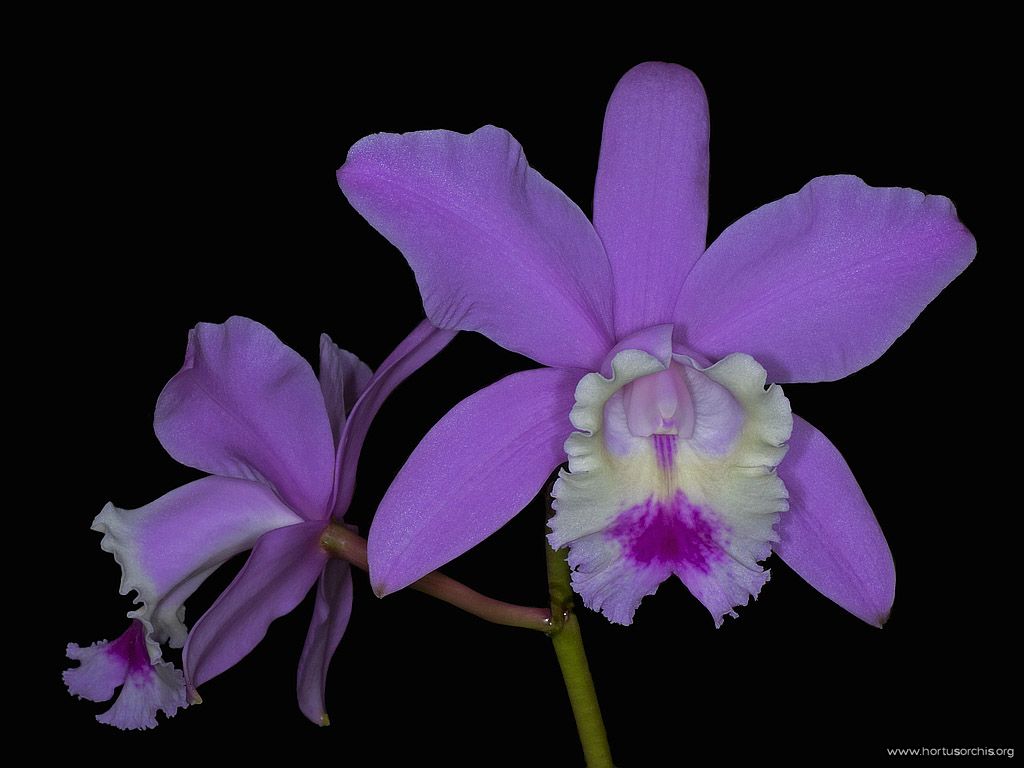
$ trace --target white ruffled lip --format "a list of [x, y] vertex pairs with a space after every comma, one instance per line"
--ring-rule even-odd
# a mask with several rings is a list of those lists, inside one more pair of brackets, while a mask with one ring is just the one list
[[[133, 600], [138, 607], [127, 614], [128, 618], [138, 620], [144, 625], [146, 632], [145, 636], [147, 648], [151, 662], [155, 664], [163, 658], [160, 643], [154, 637], [156, 629], [150, 615], [157, 602], [158, 597], [152, 585], [146, 577], [139, 563], [126, 528], [119, 517], [117, 508], [112, 502], [108, 502], [94, 520], [90, 529], [104, 534], [99, 544], [102, 550], [111, 554], [121, 570], [119, 594], [127, 596], [134, 591], [136, 595]], [[178, 612], [178, 621], [182, 622], [184, 617], [184, 605]], [[171, 632], [166, 632], [168, 639], [173, 639]], [[180, 640], [184, 643], [184, 635]]]
[[[734, 354], [706, 368], [684, 355], [673, 355], [670, 365], [677, 365], [694, 407], [692, 434], [643, 436], [631, 423], [623, 389], [639, 379], [668, 370], [663, 362], [640, 349], [619, 350], [611, 362], [611, 377], [599, 372], [585, 375], [578, 384], [570, 420], [577, 430], [565, 442], [570, 467], [561, 471], [553, 489], [555, 515], [550, 522], [549, 540], [553, 547], [570, 546], [575, 582], [586, 605], [603, 610], [610, 619], [628, 624], [639, 601], [675, 572], [721, 624], [722, 617], [757, 593], [767, 577], [760, 564], [777, 538], [774, 526], [788, 506], [788, 493], [774, 469], [784, 456], [793, 421], [788, 402], [779, 386], [766, 387], [766, 370], [748, 355]], [[685, 558], [677, 562], [669, 547], [646, 560], [627, 546], [634, 538], [645, 551], [653, 540], [641, 528], [649, 523], [667, 524], [665, 514], [679, 514], [692, 511], [694, 519], [672, 518], [672, 531], [684, 532], [703, 520], [716, 525], [715, 544], [721, 555], [704, 563], [714, 568], [696, 568]], [[632, 405], [665, 409], [658, 391]], [[637, 519], [626, 537], [623, 517], [632, 511]], [[642, 427], [646, 413], [633, 419]]]

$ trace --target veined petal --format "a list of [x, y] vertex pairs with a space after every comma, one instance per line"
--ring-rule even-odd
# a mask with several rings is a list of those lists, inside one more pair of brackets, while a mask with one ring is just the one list
[[262, 640], [271, 622], [293, 610], [309, 591], [327, 562], [328, 556], [318, 544], [324, 527], [323, 521], [310, 521], [271, 531], [260, 538], [245, 565], [231, 584], [199, 620], [189, 634], [183, 653], [186, 677], [190, 689], [194, 689], [234, 665], [243, 658]]
[[234, 555], [250, 548], [267, 531], [301, 522], [301, 518], [284, 505], [268, 486], [254, 481], [216, 477], [207, 477], [176, 489], [145, 506], [134, 510], [119, 509], [109, 502], [94, 521], [92, 529], [103, 533], [100, 548], [113, 554], [122, 569], [121, 595], [136, 591], [138, 608], [127, 615], [146, 624], [150, 655], [155, 662], [160, 657], [159, 643], [168, 642], [173, 648], [184, 645], [187, 630], [183, 623], [184, 602], [215, 569]]
[[705, 250], [708, 209], [709, 127], [707, 100], [699, 79], [690, 71], [673, 63], [647, 62], [632, 68], [617, 84], [606, 111], [594, 200], [594, 225], [608, 253], [614, 281], [615, 332], [618, 338], [655, 324], [673, 320], [673, 309], [686, 274]]
[[320, 361], [318, 377], [331, 426], [336, 448], [339, 444], [340, 436], [346, 420], [346, 414], [366, 388], [372, 376], [372, 370], [357, 357], [351, 353], [337, 346], [325, 332], [320, 339]]
[[904, 332], [930, 301], [970, 263], [977, 249], [973, 236], [959, 221], [949, 199], [902, 188], [872, 188], [853, 175], [815, 178], [797, 193], [764, 206], [735, 222], [712, 244], [687, 277], [676, 308], [677, 327], [683, 327], [686, 345], [713, 359], [737, 350], [751, 354], [767, 368], [770, 381], [805, 382], [839, 379], [874, 361]]
[[[568, 438], [569, 471], [562, 470], [553, 490], [555, 514], [551, 521], [550, 544], [556, 548], [568, 546], [574, 587], [588, 607], [601, 611], [613, 622], [628, 624], [643, 597], [654, 592], [663, 580], [675, 573], [710, 611], [718, 626], [769, 579], [758, 562], [768, 557], [779, 513], [787, 508], [786, 489], [773, 470], [782, 458], [792, 424], [788, 402], [777, 385], [765, 389], [765, 370], [747, 355], [735, 354], [702, 371], [688, 358], [677, 356], [669, 367], [641, 350], [623, 350], [612, 361], [613, 377], [590, 373], [579, 382], [571, 418], [578, 431]], [[636, 415], [646, 407], [654, 413], [645, 419]]]
[[371, 135], [355, 143], [337, 177], [351, 205], [404, 254], [415, 274], [428, 318], [438, 327], [481, 332], [500, 345], [547, 365], [596, 367], [611, 344], [612, 305], [610, 268], [601, 242], [584, 213], [557, 188], [528, 166], [521, 147], [508, 132], [489, 125], [468, 135], [445, 131]]
[[114, 642], [98, 641], [85, 649], [70, 643], [67, 648], [67, 658], [78, 661], [80, 666], [64, 671], [63, 679], [71, 694], [94, 701], [106, 701], [113, 697], [118, 687], [122, 689], [111, 708], [97, 717], [97, 721], [123, 729], [148, 729], [157, 726], [155, 715], [162, 710], [167, 717], [173, 717], [179, 708], [187, 707], [183, 674], [170, 663], [151, 660], [147, 650], [147, 635], [145, 626], [139, 621], [133, 621], [128, 630]]
[[407, 586], [466, 551], [503, 526], [534, 497], [554, 468], [565, 459], [562, 445], [571, 428], [567, 416], [572, 405], [572, 392], [580, 372], [557, 369], [541, 369], [515, 373], [463, 400], [431, 429], [414, 451], [381, 501], [368, 536], [368, 555], [371, 581], [377, 594], [382, 596]]
[[320, 725], [328, 725], [329, 721], [325, 706], [326, 678], [331, 659], [348, 625], [353, 603], [353, 586], [350, 564], [341, 560], [329, 560], [320, 576], [313, 616], [299, 663], [297, 687], [299, 706], [303, 713], [313, 722]]
[[779, 540], [773, 548], [787, 564], [818, 591], [865, 622], [881, 627], [888, 617], [895, 597], [895, 570], [893, 558], [883, 533], [857, 482], [841, 454], [823, 434], [799, 417], [795, 417], [789, 453], [778, 469], [790, 493], [790, 510], [779, 524]]
[[357, 466], [363, 443], [372, 421], [381, 406], [394, 389], [413, 373], [437, 354], [453, 339], [457, 332], [439, 329], [424, 319], [398, 346], [383, 362], [367, 384], [364, 391], [350, 412], [340, 439], [336, 463], [335, 499], [332, 504], [333, 515], [340, 520], [347, 511], [354, 492]]
[[219, 325], [200, 323], [190, 333], [184, 368], [167, 383], [158, 400], [154, 424], [158, 440], [177, 461], [215, 475], [261, 480], [270, 483], [290, 507], [307, 519], [325, 518], [332, 489], [334, 446], [321, 388], [309, 364], [264, 326], [246, 318], [234, 317]]

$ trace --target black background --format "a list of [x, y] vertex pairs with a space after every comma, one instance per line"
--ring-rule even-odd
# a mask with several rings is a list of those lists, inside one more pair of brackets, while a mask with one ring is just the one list
[[[647, 58], [675, 61], [693, 68], [708, 90], [712, 120], [710, 239], [741, 215], [826, 173], [853, 172], [872, 184], [909, 186], [949, 196], [979, 241], [979, 258], [878, 362], [841, 382], [785, 387], [794, 409], [828, 434], [850, 462], [890, 541], [899, 573], [895, 611], [884, 631], [865, 625], [816, 593], [775, 559], [762, 598], [716, 632], [706, 611], [674, 580], [645, 601], [628, 629], [583, 610], [581, 620], [617, 763], [623, 766], [703, 764], [705, 757], [763, 758], [820, 752], [879, 759], [887, 746], [998, 746], [1013, 743], [1001, 693], [1014, 685], [1009, 616], [1019, 601], [1013, 576], [1017, 552], [1007, 526], [1019, 505], [1000, 499], [991, 431], [1018, 386], [988, 356], [998, 350], [1000, 326], [989, 301], [993, 264], [1007, 257], [991, 230], [991, 69], [943, 41], [915, 49], [877, 38], [817, 47], [718, 48], [681, 40], [673, 45], [526, 39], [515, 45], [403, 44], [358, 27], [306, 37], [269, 21], [255, 29], [190, 25], [88, 42], [57, 78], [60, 216], [50, 229], [68, 261], [39, 279], [50, 287], [50, 349], [60, 356], [46, 383], [60, 390], [62, 468], [51, 481], [62, 530], [53, 547], [61, 608], [40, 644], [46, 660], [34, 685], [48, 722], [70, 736], [43, 746], [87, 755], [118, 748], [183, 757], [201, 748], [240, 757], [272, 747], [335, 759], [338, 765], [580, 765], [573, 724], [548, 640], [538, 634], [488, 625], [414, 592], [377, 600], [359, 574], [352, 623], [335, 657], [328, 687], [329, 729], [309, 725], [295, 705], [294, 678], [311, 602], [274, 624], [256, 652], [202, 689], [205, 701], [148, 733], [121, 733], [92, 721], [102, 707], [68, 697], [59, 680], [64, 644], [116, 636], [130, 601], [116, 594], [119, 572], [88, 526], [105, 501], [137, 507], [198, 475], [168, 458], [152, 435], [152, 409], [160, 389], [181, 363], [188, 327], [239, 313], [258, 319], [312, 361], [321, 330], [375, 367], [423, 315], [405, 260], [348, 207], [333, 178], [350, 145], [366, 133], [444, 127], [465, 132], [489, 122], [511, 130], [535, 166], [589, 213], [604, 106], [619, 76]], [[351, 518], [366, 533], [377, 500], [422, 434], [458, 400], [507, 373], [533, 364], [466, 333], [386, 403], [365, 446]], [[445, 569], [483, 592], [520, 603], [543, 604], [542, 504], [535, 502], [498, 534]], [[241, 562], [224, 567], [188, 604], [194, 621]]]

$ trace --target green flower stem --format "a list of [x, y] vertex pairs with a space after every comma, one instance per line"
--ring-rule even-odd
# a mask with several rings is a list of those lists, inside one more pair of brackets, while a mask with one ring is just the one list
[[[492, 623], [535, 630], [547, 633], [552, 631], [551, 615], [548, 609], [511, 604], [485, 596], [457, 581], [435, 571], [412, 584], [411, 588], [425, 593]], [[320, 542], [322, 548], [333, 557], [343, 559], [365, 572], [368, 568], [366, 540], [348, 527], [331, 522], [323, 533]]]
[[567, 559], [568, 549], [555, 550], [546, 545], [548, 581], [551, 604], [552, 628], [550, 634], [571, 704], [586, 762], [587, 768], [614, 768], [609, 745], [592, 677], [588, 665], [578, 620], [573, 611], [573, 596]]

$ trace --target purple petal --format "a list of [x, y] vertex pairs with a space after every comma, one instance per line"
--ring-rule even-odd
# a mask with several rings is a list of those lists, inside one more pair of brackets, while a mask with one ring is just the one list
[[200, 323], [190, 333], [184, 368], [167, 383], [158, 400], [154, 428], [164, 448], [179, 462], [216, 475], [268, 481], [291, 507], [306, 519], [324, 518], [332, 491], [334, 446], [321, 388], [309, 364], [264, 326], [246, 318], [234, 317], [219, 325]]
[[325, 332], [320, 339], [320, 354], [319, 379], [336, 446], [338, 443], [346, 419], [346, 414], [366, 388], [372, 376], [372, 370], [356, 356], [334, 344], [330, 337]]
[[301, 518], [284, 505], [268, 486], [258, 482], [229, 478], [207, 477], [176, 489], [139, 509], [125, 510], [108, 503], [94, 521], [91, 528], [104, 534], [100, 544], [103, 550], [112, 553], [122, 569], [121, 595], [135, 590], [141, 607], [128, 615], [144, 621], [152, 632], [151, 657], [160, 658], [157, 643], [168, 642], [174, 647], [182, 647], [187, 631], [180, 617], [184, 602], [215, 569], [236, 554], [250, 549], [265, 532], [301, 522]]
[[353, 146], [337, 177], [350, 203], [380, 232], [402, 251], [415, 273], [428, 318], [441, 328], [478, 331], [501, 345], [547, 365], [597, 367], [611, 343], [611, 293], [609, 268], [602, 244], [586, 216], [561, 191], [528, 166], [520, 145], [507, 132], [489, 125], [469, 135], [445, 131], [369, 135]]
[[749, 353], [767, 368], [770, 380], [782, 382], [836, 380], [874, 361], [907, 329], [923, 308], [970, 263], [977, 249], [973, 237], [959, 221], [950, 200], [902, 188], [872, 188], [853, 175], [815, 178], [797, 193], [764, 206], [734, 223], [712, 244], [685, 281], [676, 309], [676, 318], [685, 328], [686, 344], [715, 359], [736, 351]]
[[326, 678], [331, 659], [348, 625], [353, 603], [353, 586], [350, 566], [347, 562], [339, 560], [329, 560], [320, 576], [313, 616], [299, 663], [298, 674], [298, 697], [300, 709], [314, 724], [329, 725], [325, 705]]
[[892, 607], [895, 591], [895, 568], [887, 542], [857, 482], [840, 453], [823, 434], [802, 419], [794, 415], [793, 433], [789, 443], [789, 453], [777, 469], [790, 495], [790, 510], [782, 515], [778, 530], [781, 539], [773, 548], [788, 565], [818, 591], [864, 621], [877, 626], [884, 624]]
[[563, 444], [572, 429], [568, 416], [573, 405], [575, 388], [583, 370], [542, 369], [515, 373], [463, 400], [435, 425], [417, 447], [388, 490], [377, 511], [367, 540], [371, 581], [377, 594], [382, 596], [406, 586], [473, 547], [511, 519], [534, 497], [555, 467], [565, 459]]
[[442, 350], [456, 335], [456, 331], [438, 329], [428, 321], [422, 321], [398, 346], [384, 361], [368, 383], [363, 394], [352, 409], [344, 428], [337, 457], [336, 497], [333, 504], [334, 516], [341, 520], [347, 511], [354, 492], [357, 466], [363, 443], [372, 421], [381, 406], [392, 391], [408, 377]]
[[672, 321], [675, 302], [684, 278], [705, 249], [708, 208], [709, 128], [707, 100], [701, 84], [693, 72], [673, 64], [650, 62], [636, 66], [620, 80], [607, 107], [594, 200], [594, 223], [611, 261], [615, 295], [615, 330], [618, 338], [646, 327]]
[[293, 610], [309, 591], [326, 564], [329, 556], [318, 545], [324, 526], [323, 521], [312, 521], [272, 531], [261, 537], [245, 565], [231, 584], [194, 626], [185, 645], [183, 656], [188, 685], [193, 689], [228, 669], [242, 659], [262, 640], [271, 622]]

